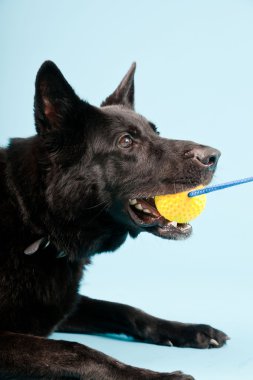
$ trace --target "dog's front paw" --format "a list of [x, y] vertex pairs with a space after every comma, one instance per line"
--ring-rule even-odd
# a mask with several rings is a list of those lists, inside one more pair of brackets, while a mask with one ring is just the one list
[[192, 376], [184, 374], [183, 372], [179, 371], [177, 371], [169, 373], [159, 373], [145, 370], [141, 370], [141, 372], [133, 374], [133, 373], [127, 377], [128, 380], [133, 379], [133, 380], [138, 378], [140, 380], [195, 380]]
[[144, 329], [142, 328], [143, 333], [142, 335], [142, 339], [148, 342], [161, 345], [182, 347], [203, 348], [218, 348], [223, 346], [229, 338], [225, 333], [219, 330], [215, 329], [208, 325], [202, 324], [187, 324], [176, 322], [172, 322], [155, 318], [154, 317], [152, 323], [146, 324]]
[[175, 371], [177, 372], [167, 373], [168, 374], [164, 373], [164, 374], [162, 373], [158, 375], [159, 376], [152, 378], [148, 378], [151, 380], [194, 380], [194, 378], [192, 376], [188, 375], [185, 374], [180, 371]]
[[183, 324], [181, 328], [178, 329], [178, 333], [171, 339], [172, 346], [173, 345], [180, 347], [207, 348], [218, 348], [223, 346], [229, 338], [225, 333], [219, 330], [215, 329], [208, 325], [202, 324]]

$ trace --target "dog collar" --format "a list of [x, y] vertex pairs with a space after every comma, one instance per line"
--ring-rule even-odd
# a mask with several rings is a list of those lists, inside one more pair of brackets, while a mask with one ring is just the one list
[[[45, 249], [51, 244], [50, 239], [49, 237], [44, 237], [37, 240], [30, 245], [24, 250], [24, 254], [30, 256], [41, 250]], [[68, 255], [63, 251], [61, 251], [57, 253], [56, 258], [62, 258]]]

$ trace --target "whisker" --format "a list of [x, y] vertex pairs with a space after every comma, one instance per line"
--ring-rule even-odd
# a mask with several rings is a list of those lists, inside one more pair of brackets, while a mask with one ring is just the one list
[[90, 219], [89, 219], [87, 223], [85, 223], [85, 226], [89, 225], [91, 223], [95, 220], [96, 220], [98, 216], [100, 216], [102, 212], [106, 210], [108, 207], [109, 209], [110, 203], [111, 202], [109, 202], [105, 203], [105, 206], [96, 214], [95, 215], [95, 216]]
[[83, 209], [87, 210], [90, 210], [98, 207], [102, 205], [108, 203], [105, 201], [103, 201], [93, 206], [88, 207]]

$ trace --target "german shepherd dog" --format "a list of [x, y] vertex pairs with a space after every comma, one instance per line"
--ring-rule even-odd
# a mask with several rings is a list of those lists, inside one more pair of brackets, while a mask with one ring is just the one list
[[189, 380], [194, 378], [181, 372], [160, 373], [127, 365], [88, 347], [74, 342], [51, 340], [45, 338], [54, 331], [78, 333], [122, 333], [144, 342], [170, 346], [202, 348], [221, 347], [228, 338], [224, 333], [204, 324], [187, 324], [159, 319], [131, 306], [92, 299], [77, 293], [83, 269], [90, 261], [93, 255], [103, 252], [114, 251], [123, 244], [129, 234], [134, 239], [141, 232], [145, 231], [166, 239], [184, 239], [191, 235], [192, 226], [164, 219], [155, 207], [154, 196], [188, 190], [200, 184], [207, 184], [211, 181], [220, 153], [215, 149], [187, 141], [173, 140], [160, 137], [154, 124], [134, 111], [134, 63], [114, 92], [98, 108], [79, 98], [53, 62], [47, 61], [41, 67], [36, 76], [34, 110], [37, 134], [33, 137], [12, 139], [8, 147], [0, 150], [0, 374], [0, 380], [74, 379], [107, 380], [151, 379]]

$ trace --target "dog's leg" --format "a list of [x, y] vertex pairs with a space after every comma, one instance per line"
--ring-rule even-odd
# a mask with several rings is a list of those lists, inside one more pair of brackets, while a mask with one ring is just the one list
[[133, 337], [139, 340], [151, 343], [172, 346], [203, 348], [220, 347], [229, 339], [226, 334], [208, 325], [200, 324], [187, 324], [176, 322], [172, 322], [154, 317], [140, 310], [127, 305], [104, 301], [94, 300], [87, 297], [81, 296], [80, 300], [75, 311], [58, 327], [59, 331], [71, 332], [102, 333], [122, 333]]
[[112, 358], [78, 343], [63, 341], [49, 340], [44, 338], [14, 333], [5, 332], [0, 334], [0, 380], [72, 380], [76, 379], [83, 380], [132, 380], [136, 379], [147, 380], [194, 380], [191, 376], [184, 375], [180, 372], [170, 373], [159, 373], [133, 367], [123, 364]]

